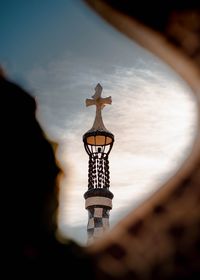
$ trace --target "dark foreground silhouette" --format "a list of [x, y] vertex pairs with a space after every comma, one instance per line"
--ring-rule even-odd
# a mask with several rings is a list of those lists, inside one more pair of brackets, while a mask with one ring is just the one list
[[18, 280], [18, 277], [28, 279], [43, 276], [45, 280], [49, 276], [64, 277], [65, 279], [78, 278], [92, 278], [92, 267], [91, 262], [85, 254], [83, 249], [73, 242], [69, 241], [65, 244], [59, 243], [55, 237], [56, 223], [56, 210], [58, 205], [57, 196], [57, 178], [60, 171], [57, 165], [52, 147], [43, 132], [35, 117], [36, 107], [35, 101], [30, 95], [17, 85], [9, 81], [0, 74], [1, 110], [1, 115], [2, 131], [1, 136], [3, 140], [2, 151], [2, 162], [1, 207], [1, 248], [3, 264], [1, 269], [5, 269], [6, 280], [13, 274]]

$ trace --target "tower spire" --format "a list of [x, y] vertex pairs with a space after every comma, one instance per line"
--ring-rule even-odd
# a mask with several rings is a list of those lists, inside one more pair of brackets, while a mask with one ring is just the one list
[[104, 125], [102, 118], [102, 116], [101, 112], [103, 108], [104, 108], [106, 104], [111, 104], [112, 102], [111, 96], [104, 98], [101, 97], [102, 89], [103, 89], [101, 85], [100, 86], [99, 82], [95, 88], [95, 93], [92, 97], [92, 99], [86, 99], [86, 106], [96, 105], [96, 114], [93, 126], [92, 125], [91, 131], [98, 131], [96, 130], [103, 131], [107, 131], [107, 130]]
[[85, 149], [89, 156], [88, 186], [88, 190], [84, 193], [85, 201], [85, 207], [88, 211], [88, 215], [89, 215], [87, 228], [88, 236], [88, 243], [90, 243], [101, 236], [109, 227], [109, 212], [112, 208], [112, 202], [113, 194], [109, 190], [110, 185], [109, 166], [108, 156], [112, 148], [114, 141], [114, 135], [105, 128], [102, 118], [102, 110], [105, 105], [113, 103], [112, 102], [111, 96], [104, 98], [101, 97], [102, 90], [102, 86], [98, 83], [95, 89], [95, 93], [92, 97], [92, 99], [86, 99], [86, 106], [96, 105], [96, 114], [94, 122], [92, 128], [83, 135], [83, 140]]

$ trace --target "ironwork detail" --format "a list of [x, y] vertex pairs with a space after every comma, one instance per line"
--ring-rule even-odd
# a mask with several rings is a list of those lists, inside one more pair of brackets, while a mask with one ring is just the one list
[[89, 190], [95, 188], [104, 188], [108, 189], [110, 186], [110, 179], [109, 164], [108, 155], [105, 153], [92, 153], [89, 158], [89, 162], [88, 167], [89, 165], [88, 172], [88, 188]]

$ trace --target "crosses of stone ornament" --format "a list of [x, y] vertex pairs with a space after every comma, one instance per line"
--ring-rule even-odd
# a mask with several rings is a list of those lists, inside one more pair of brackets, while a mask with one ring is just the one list
[[103, 89], [101, 85], [100, 86], [99, 82], [95, 88], [95, 94], [91, 97], [94, 99], [86, 99], [86, 106], [96, 105], [97, 109], [103, 109], [103, 107], [107, 104], [111, 104], [112, 102], [111, 96], [104, 98], [101, 97], [102, 89]]

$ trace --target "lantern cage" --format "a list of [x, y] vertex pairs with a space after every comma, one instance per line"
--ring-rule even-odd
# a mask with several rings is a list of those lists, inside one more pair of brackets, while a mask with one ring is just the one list
[[111, 133], [107, 131], [101, 131], [95, 130], [97, 131], [90, 131], [84, 134], [83, 139], [85, 149], [89, 156], [89, 160], [88, 181], [88, 190], [95, 189], [109, 189], [110, 183], [110, 178], [109, 165], [108, 156], [112, 148], [114, 141], [114, 135]]
[[90, 131], [84, 134], [83, 136], [83, 140], [85, 149], [89, 156], [92, 154], [99, 154], [100, 157], [105, 157], [106, 155], [108, 156], [112, 148], [114, 141], [114, 136], [112, 133], [105, 131], [101, 131], [97, 130], [95, 131]]

